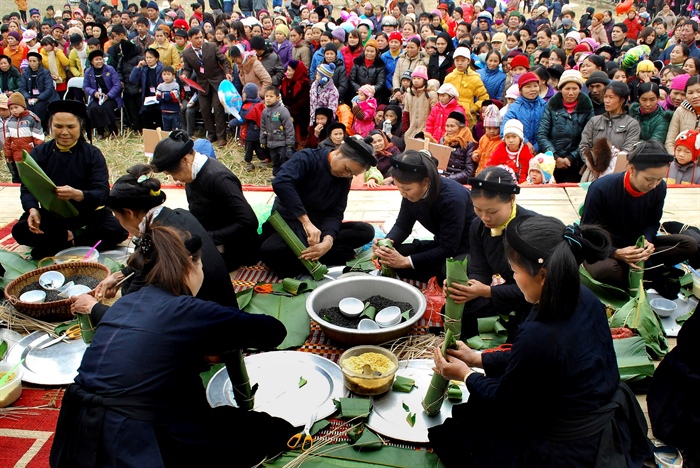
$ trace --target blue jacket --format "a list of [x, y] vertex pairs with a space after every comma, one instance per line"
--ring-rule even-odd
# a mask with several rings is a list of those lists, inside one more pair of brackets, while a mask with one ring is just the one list
[[[129, 81], [135, 84], [139, 84], [141, 87], [141, 94], [142, 104], [145, 99], [146, 95], [147, 87], [147, 74], [146, 72], [148, 69], [147, 65], [142, 67], [134, 67], [130, 74]], [[162, 75], [162, 70], [164, 66], [162, 62], [158, 61], [155, 70], [156, 74], [157, 82], [156, 86], [163, 82]]]
[[477, 71], [483, 82], [489, 96], [495, 99], [503, 95], [504, 87], [506, 79], [506, 74], [499, 68], [492, 70], [488, 68], [484, 68]]
[[[60, 99], [55, 89], [54, 83], [49, 70], [40, 65], [37, 71], [36, 83], [31, 83], [31, 71], [30, 67], [26, 67], [21, 73], [19, 89], [18, 90], [23, 95], [25, 99], [35, 98], [39, 101], [53, 102]], [[33, 90], [34, 86], [39, 92], [38, 96], [33, 94]]]
[[546, 102], [538, 96], [535, 100], [530, 100], [526, 99], [520, 95], [514, 103], [510, 105], [503, 119], [500, 131], [501, 138], [503, 138], [504, 127], [507, 121], [511, 119], [517, 119], [523, 124], [524, 132], [524, 143], [531, 143], [534, 147], [535, 151], [539, 152], [539, 146], [537, 140], [537, 132], [546, 106]]
[[391, 51], [386, 51], [380, 56], [385, 65], [386, 74], [385, 83], [386, 88], [390, 91], [393, 90], [393, 76], [396, 66], [398, 60], [401, 56], [401, 53], [395, 58], [391, 55]]
[[[105, 64], [103, 67], [103, 71], [102, 75], [106, 85], [109, 90], [107, 94], [110, 99], [114, 99], [117, 103], [119, 108], [121, 108], [123, 104], [121, 94], [122, 86], [117, 71], [112, 66]], [[89, 67], [85, 72], [84, 79], [84, 84], [83, 88], [85, 92], [89, 97], [89, 102], [94, 98], [94, 94], [97, 90], [97, 86], [94, 69], [93, 67]]]
[[[309, 72], [310, 80], [312, 84], [315, 79], [316, 73], [316, 69], [324, 62], [324, 58], [325, 48], [321, 48], [313, 53], [312, 59]], [[336, 54], [336, 59], [341, 58], [339, 59], [344, 60], [342, 54], [339, 49]]]

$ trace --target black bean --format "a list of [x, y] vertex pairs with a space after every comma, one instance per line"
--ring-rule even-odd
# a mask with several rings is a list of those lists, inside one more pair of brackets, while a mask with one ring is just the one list
[[[320, 310], [318, 315], [323, 319], [337, 326], [348, 328], [356, 329], [360, 321], [364, 317], [354, 318], [350, 318], [343, 315], [340, 311], [339, 307], [328, 307]], [[369, 302], [371, 306], [375, 307], [377, 312], [387, 307], [396, 306], [400, 308], [402, 312], [411, 309], [410, 316], [412, 317], [416, 312], [410, 304], [406, 302], [399, 302], [388, 299], [378, 295], [374, 295], [362, 301], [365, 302]], [[402, 317], [402, 322], [405, 321]]]
[[[65, 284], [72, 281], [77, 285], [84, 285], [94, 289], [99, 284], [100, 280], [91, 276], [83, 275], [74, 275], [65, 278]], [[45, 302], [51, 302], [65, 300], [62, 298], [58, 297], [59, 292], [56, 290], [45, 290], [46, 294], [46, 298]], [[37, 280], [24, 287], [20, 292], [20, 296], [26, 292], [37, 290], [43, 290], [43, 289]]]

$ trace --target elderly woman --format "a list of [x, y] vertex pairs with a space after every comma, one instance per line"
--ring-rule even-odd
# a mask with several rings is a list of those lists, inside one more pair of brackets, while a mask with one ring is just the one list
[[[374, 227], [364, 222], [342, 222], [352, 179], [376, 164], [373, 147], [358, 138], [347, 137], [336, 151], [327, 148], [307, 149], [295, 153], [294, 157], [284, 164], [275, 178], [272, 185], [276, 195], [273, 210], [280, 214], [306, 247], [300, 257], [311, 261], [318, 260], [327, 265], [343, 265], [354, 256], [354, 250], [370, 242], [374, 235]], [[281, 277], [295, 276], [304, 272], [304, 267], [282, 238], [268, 222], [263, 227], [262, 260]]]
[[88, 97], [88, 114], [92, 125], [96, 130], [98, 140], [102, 140], [106, 129], [111, 137], [117, 134], [115, 111], [122, 106], [121, 92], [122, 86], [117, 71], [112, 67], [104, 63], [104, 52], [98, 48], [89, 54], [89, 61], [91, 65], [85, 72], [83, 88]]
[[21, 75], [19, 90], [25, 98], [28, 106], [27, 109], [34, 113], [41, 119], [43, 128], [46, 128], [47, 114], [47, 108], [50, 103], [60, 99], [54, 86], [54, 82], [49, 71], [42, 66], [42, 57], [40, 53], [36, 52], [30, 52], [26, 55], [29, 66], [24, 69]]
[[257, 217], [243, 195], [240, 180], [225, 165], [194, 150], [194, 143], [183, 130], [172, 131], [169, 137], [159, 143], [155, 148], [152, 164], [157, 172], [165, 172], [179, 182], [184, 183], [190, 211], [206, 230], [223, 257], [229, 272], [243, 265], [253, 264], [258, 260], [259, 242], [257, 231], [258, 225]]
[[20, 191], [24, 213], [12, 230], [12, 235], [19, 244], [33, 247], [31, 254], [33, 258], [38, 259], [54, 255], [59, 251], [74, 246], [92, 246], [101, 241], [98, 250], [110, 250], [125, 239], [128, 235], [109, 209], [105, 208], [109, 191], [107, 166], [104, 157], [99, 149], [85, 141], [82, 133], [91, 131], [85, 105], [78, 101], [67, 100], [50, 103], [47, 112], [50, 131], [54, 139], [36, 147], [30, 154], [56, 186], [55, 198], [71, 204], [78, 214], [74, 217], [65, 218], [40, 205], [39, 201], [31, 192], [32, 188], [22, 184]]
[[582, 132], [588, 122], [594, 115], [592, 102], [589, 97], [581, 92], [583, 81], [580, 73], [575, 70], [568, 70], [563, 73], [558, 85], [559, 92], [549, 100], [545, 110], [537, 132], [537, 138], [541, 152], [551, 151], [556, 160], [556, 168], [554, 172], [556, 182], [577, 182], [580, 178], [580, 170], [583, 165], [579, 150], [579, 146]]
[[42, 56], [42, 64], [45, 69], [49, 70], [51, 76], [54, 81], [57, 93], [63, 93], [67, 88], [66, 71], [69, 66], [69, 60], [59, 46], [57, 41], [50, 36], [42, 38], [41, 42], [42, 48], [40, 52]]
[[21, 75], [18, 68], [15, 67], [12, 63], [11, 58], [6, 55], [0, 55], [0, 92], [4, 93], [8, 95], [13, 92], [18, 91]]

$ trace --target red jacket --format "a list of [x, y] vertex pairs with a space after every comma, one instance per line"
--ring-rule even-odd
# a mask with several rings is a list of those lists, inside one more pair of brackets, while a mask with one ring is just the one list
[[631, 21], [628, 17], [622, 22], [627, 26], [628, 30], [626, 34], [626, 38], [629, 39], [636, 40], [644, 27], [641, 20], [636, 16]]
[[460, 112], [466, 116], [464, 108], [458, 103], [457, 99], [453, 99], [445, 106], [438, 102], [431, 110], [426, 121], [426, 130], [438, 143], [445, 134], [445, 127], [446, 121], [450, 113], [454, 111]]
[[529, 162], [532, 157], [529, 147], [530, 146], [524, 145], [517, 160], [514, 160], [510, 158], [506, 150], [506, 143], [502, 141], [496, 149], [486, 164], [487, 167], [492, 166], [506, 166], [513, 170], [518, 179], [519, 184], [526, 182], [529, 168]]
[[7, 162], [18, 161], [22, 161], [22, 150], [26, 150], [29, 154], [34, 147], [44, 143], [44, 135], [40, 119], [32, 112], [26, 110], [18, 117], [11, 116], [5, 120], [3, 130], [5, 134], [5, 158]]

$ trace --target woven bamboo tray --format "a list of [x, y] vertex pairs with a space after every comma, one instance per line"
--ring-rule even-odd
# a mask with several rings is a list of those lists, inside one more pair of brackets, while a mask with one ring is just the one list
[[99, 263], [93, 262], [74, 262], [47, 266], [27, 273], [13, 280], [5, 289], [5, 298], [20, 312], [26, 315], [43, 321], [56, 322], [69, 320], [73, 318], [70, 309], [71, 299], [66, 299], [58, 301], [39, 303], [27, 303], [19, 300], [21, 290], [28, 285], [37, 281], [42, 274], [48, 271], [59, 271], [67, 277], [77, 275], [82, 275], [95, 277], [101, 281], [111, 274], [109, 268]]

